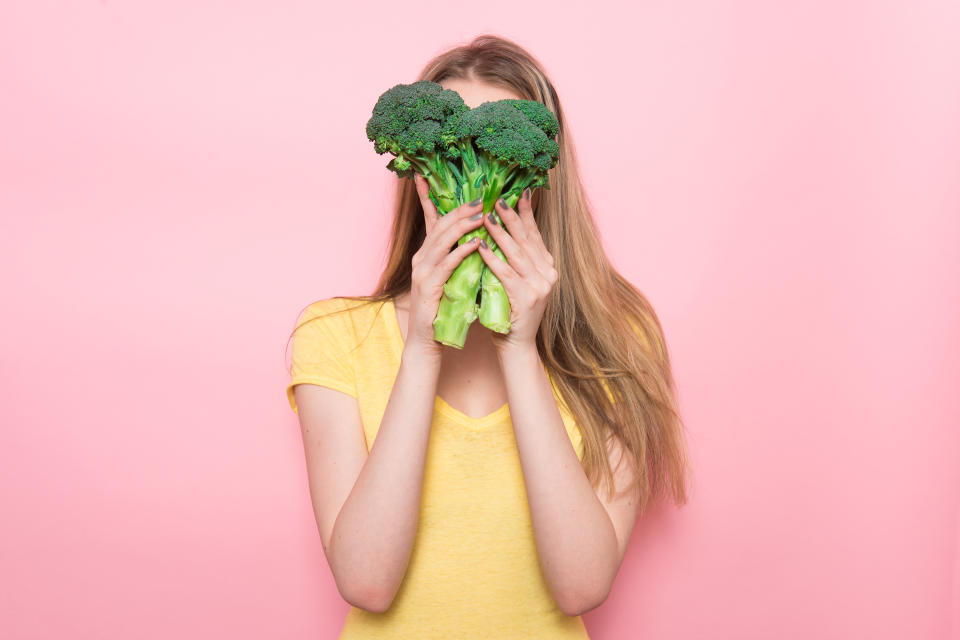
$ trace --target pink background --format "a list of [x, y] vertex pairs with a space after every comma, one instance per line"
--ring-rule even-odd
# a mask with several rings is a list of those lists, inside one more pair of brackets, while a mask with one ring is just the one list
[[380, 91], [410, 80], [430, 56], [488, 30], [515, 39], [544, 61], [567, 111], [590, 199], [614, 264], [649, 296], [666, 328], [690, 435], [695, 481], [686, 509], [661, 508], [640, 521], [609, 600], [584, 618], [593, 638], [933, 639], [960, 638], [960, 334], [960, 9], [953, 2], [709, 2], [565, 5], [488, 1], [477, 3], [55, 2], [33, 0], [0, 7], [0, 264], [4, 277], [0, 471], [0, 636], [7, 638], [335, 638], [347, 610], [327, 568], [310, 508], [299, 430], [285, 398], [287, 339], [303, 306], [324, 296], [369, 292], [382, 268], [393, 181], [362, 130]]

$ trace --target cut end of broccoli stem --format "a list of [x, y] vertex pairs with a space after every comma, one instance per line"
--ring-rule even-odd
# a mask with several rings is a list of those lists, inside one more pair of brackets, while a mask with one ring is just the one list
[[508, 334], [511, 327], [511, 323], [490, 323], [488, 324], [481, 321], [481, 325], [482, 324], [491, 330], [501, 334]]
[[479, 306], [475, 304], [469, 305], [465, 308], [454, 303], [445, 309], [446, 313], [437, 317], [433, 323], [435, 340], [445, 345], [460, 349], [464, 347], [467, 334], [472, 323], [479, 315]]

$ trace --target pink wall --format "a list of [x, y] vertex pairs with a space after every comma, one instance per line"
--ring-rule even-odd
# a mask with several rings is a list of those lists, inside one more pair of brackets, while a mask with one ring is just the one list
[[691, 440], [696, 482], [687, 508], [658, 510], [640, 522], [610, 599], [584, 617], [594, 638], [697, 639], [943, 639], [960, 637], [960, 408], [956, 394], [960, 373], [960, 11], [955, 3], [760, 2], [545, 5], [490, 0], [474, 5], [380, 3], [104, 2], [6, 2], [0, 8], [0, 267], [5, 274], [0, 461], [0, 634], [4, 638], [335, 638], [346, 610], [327, 569], [312, 517], [296, 419], [284, 400], [286, 340], [303, 305], [325, 296], [369, 291], [383, 262], [392, 181], [362, 130], [378, 93], [413, 76], [431, 55], [487, 30], [514, 38], [543, 59], [565, 106], [598, 222], [616, 266], [649, 296], [666, 327]]

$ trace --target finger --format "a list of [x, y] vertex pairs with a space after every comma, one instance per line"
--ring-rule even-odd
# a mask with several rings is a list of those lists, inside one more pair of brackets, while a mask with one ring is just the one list
[[482, 241], [477, 249], [485, 262], [493, 273], [503, 284], [508, 293], [512, 292], [522, 278], [511, 264], [507, 263], [495, 253], [493, 249], [486, 247]]
[[482, 198], [477, 198], [471, 202], [462, 204], [452, 210], [439, 218], [437, 225], [434, 227], [435, 233], [443, 233], [445, 229], [456, 224], [461, 219], [473, 215], [482, 210]]
[[[493, 240], [500, 248], [516, 272], [524, 277], [535, 271], [540, 272], [532, 262], [529, 253], [521, 244], [522, 240], [517, 240], [489, 216], [484, 216], [484, 225]], [[505, 221], [506, 214], [502, 213], [500, 218]], [[498, 209], [503, 212], [503, 208], [498, 205]]]
[[414, 173], [414, 181], [417, 193], [421, 203], [426, 227], [426, 232], [429, 234], [431, 230], [441, 216], [432, 200], [429, 196], [429, 185], [426, 180], [419, 173]]
[[531, 188], [526, 188], [517, 203], [516, 210], [521, 221], [529, 236], [539, 241], [540, 248], [546, 251], [546, 247], [542, 240], [533, 212], [531, 192]]
[[[470, 232], [480, 228], [482, 224], [482, 217], [481, 204], [473, 207], [466, 206], [463, 210], [449, 213], [436, 225], [433, 235], [427, 238], [426, 258], [430, 264], [438, 264], [450, 251], [450, 247], [460, 242], [461, 238]], [[473, 209], [477, 210], [473, 215], [469, 215]], [[452, 216], [457, 216], [447, 221]]]
[[470, 241], [466, 242], [458, 246], [452, 251], [447, 254], [430, 272], [429, 278], [432, 286], [441, 287], [450, 277], [454, 270], [468, 254], [477, 249], [479, 242], [479, 237], [475, 237]]
[[528, 232], [536, 230], [537, 228], [533, 213], [531, 202], [531, 191], [529, 187], [524, 190], [517, 203], [516, 210], [520, 219], [523, 223]]
[[508, 206], [503, 198], [499, 198], [495, 203], [495, 207], [500, 219], [509, 233], [518, 243], [523, 244], [525, 238], [528, 234], [528, 230], [517, 214], [512, 208]]
[[536, 223], [533, 213], [531, 189], [527, 188], [523, 193], [517, 204], [517, 211], [519, 217], [528, 231], [528, 237], [532, 241], [530, 244], [536, 247], [539, 259], [538, 263], [552, 266], [554, 261], [546, 246], [541, 233]]
[[528, 292], [545, 298], [549, 295], [556, 281], [557, 273], [551, 269], [551, 275], [545, 275], [535, 272], [528, 276], [520, 275], [509, 263], [505, 262], [501, 253], [496, 249], [485, 248], [482, 243], [479, 250], [484, 261], [501, 281], [512, 303], [525, 297]]

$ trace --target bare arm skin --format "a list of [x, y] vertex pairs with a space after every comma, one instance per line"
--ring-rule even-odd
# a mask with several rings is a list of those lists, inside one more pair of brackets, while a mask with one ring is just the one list
[[304, 384], [295, 386], [307, 461], [312, 501], [326, 557], [341, 595], [351, 605], [371, 611], [381, 612], [387, 609], [405, 572], [416, 528], [425, 457], [433, 411], [433, 402], [439, 365], [418, 352], [405, 353], [378, 434], [368, 456], [356, 400], [347, 394], [316, 385]]
[[[525, 483], [538, 552], [545, 578], [559, 607], [568, 615], [580, 615], [605, 601], [624, 556], [637, 513], [637, 496], [625, 495], [608, 502], [590, 485], [568, 436], [536, 347], [535, 339], [549, 295], [558, 277], [552, 256], [547, 251], [533, 217], [529, 189], [518, 202], [519, 214], [500, 201], [496, 206], [506, 230], [485, 216], [484, 224], [509, 261], [509, 265], [482, 244], [479, 253], [505, 287], [511, 304], [511, 328], [509, 334], [491, 334], [503, 374]], [[633, 478], [630, 464], [619, 465], [621, 451], [615, 440], [608, 448], [618, 492]]]
[[[524, 477], [538, 552], [545, 577], [560, 608], [568, 615], [579, 615], [602, 604], [606, 599], [623, 559], [635, 520], [637, 500], [631, 495], [608, 502], [594, 490], [583, 470], [568, 436], [536, 348], [528, 351], [507, 351], [502, 354], [501, 362], [507, 388], [511, 415]], [[623, 464], [615, 475], [619, 492], [630, 477], [629, 465]]]
[[477, 248], [477, 243], [467, 242], [450, 251], [459, 237], [483, 223], [468, 217], [482, 210], [482, 204], [464, 204], [441, 218], [427, 195], [426, 182], [418, 176], [416, 180], [427, 224], [426, 240], [412, 259], [413, 270], [407, 333], [401, 364], [374, 443], [367, 454], [357, 401], [347, 394], [312, 384], [299, 384], [293, 389], [298, 405], [313, 506], [326, 557], [341, 595], [351, 605], [378, 613], [389, 608], [405, 574], [416, 533], [424, 469], [443, 345], [433, 340], [433, 325], [444, 283], [466, 255]]

